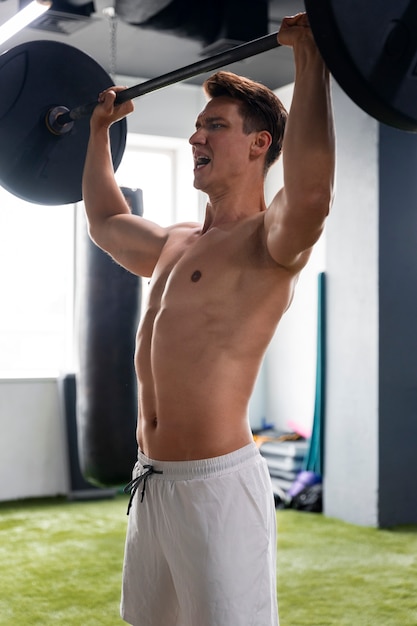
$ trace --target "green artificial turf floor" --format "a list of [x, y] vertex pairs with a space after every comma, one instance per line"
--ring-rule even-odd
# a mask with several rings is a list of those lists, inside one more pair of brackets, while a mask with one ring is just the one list
[[[0, 503], [0, 626], [52, 625], [77, 626], [115, 626], [123, 624], [118, 615], [121, 571], [126, 523], [126, 496], [119, 496], [109, 500], [69, 502], [61, 499]], [[278, 590], [281, 626], [417, 626], [417, 527], [408, 527], [387, 531], [353, 526], [315, 514], [287, 510], [278, 512], [279, 539], [278, 544]]]

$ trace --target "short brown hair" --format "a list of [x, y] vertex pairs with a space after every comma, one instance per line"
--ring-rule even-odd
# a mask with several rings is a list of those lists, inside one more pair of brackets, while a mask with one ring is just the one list
[[211, 98], [226, 96], [239, 100], [240, 104], [240, 111], [243, 118], [243, 131], [248, 134], [255, 131], [267, 130], [272, 135], [272, 141], [265, 158], [265, 173], [281, 154], [285, 125], [287, 117], [287, 111], [277, 96], [269, 89], [262, 84], [226, 71], [219, 71], [206, 80], [203, 85], [205, 93]]

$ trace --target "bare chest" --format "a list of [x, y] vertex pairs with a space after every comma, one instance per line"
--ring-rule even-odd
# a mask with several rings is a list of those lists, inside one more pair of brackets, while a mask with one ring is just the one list
[[275, 326], [291, 299], [293, 287], [290, 277], [279, 268], [267, 254], [256, 229], [243, 227], [232, 232], [216, 229], [210, 230], [204, 235], [197, 234], [187, 238], [175, 238], [166, 245], [155, 270], [151, 285], [149, 308], [152, 318], [157, 320], [159, 329], [165, 331], [172, 326], [183, 328], [185, 333], [188, 327], [198, 329], [201, 324], [206, 328], [212, 328], [223, 335], [230, 328], [244, 332], [248, 325], [255, 323], [265, 327], [265, 331]]
[[247, 242], [238, 242], [227, 233], [216, 232], [206, 234], [190, 242], [174, 242], [166, 247], [157, 266], [153, 280], [155, 291], [155, 297], [162, 307], [180, 304], [179, 299], [190, 308], [193, 304], [200, 305], [226, 297], [230, 299], [241, 283], [245, 271], [251, 266], [247, 254]]
[[161, 256], [153, 276], [148, 306], [138, 335], [137, 358], [148, 361], [148, 352], [151, 351], [154, 370], [166, 374], [168, 368], [173, 376], [180, 366], [192, 372], [195, 367], [211, 370], [211, 364], [219, 361], [218, 355], [257, 364], [266, 347], [283, 312], [289, 304], [292, 293], [292, 283], [249, 237], [228, 237], [228, 233], [215, 233], [185, 241], [168, 242]]

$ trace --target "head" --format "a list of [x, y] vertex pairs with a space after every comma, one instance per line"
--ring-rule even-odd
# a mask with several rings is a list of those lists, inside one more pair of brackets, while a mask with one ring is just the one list
[[239, 101], [239, 110], [243, 120], [243, 130], [246, 134], [265, 130], [270, 133], [272, 140], [265, 158], [265, 174], [273, 163], [280, 157], [287, 114], [286, 109], [278, 98], [272, 91], [261, 84], [229, 72], [219, 71], [204, 82], [204, 91], [210, 99], [222, 96], [227, 96]]

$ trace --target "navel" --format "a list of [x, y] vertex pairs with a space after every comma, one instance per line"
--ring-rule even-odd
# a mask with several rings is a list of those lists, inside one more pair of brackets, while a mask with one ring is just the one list
[[193, 282], [198, 282], [200, 279], [202, 275], [200, 271], [199, 270], [195, 270], [191, 276], [192, 283]]

